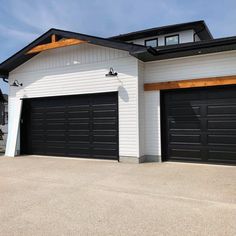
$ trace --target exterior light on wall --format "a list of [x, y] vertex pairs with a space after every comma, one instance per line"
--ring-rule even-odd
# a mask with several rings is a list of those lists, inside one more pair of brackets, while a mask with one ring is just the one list
[[113, 71], [115, 70], [111, 67], [109, 71], [106, 75], [107, 77], [118, 76], [118, 73]]
[[12, 83], [14, 84], [9, 85], [12, 86], [16, 87], [23, 86], [23, 85], [21, 82], [20, 84], [18, 80], [16, 80]]

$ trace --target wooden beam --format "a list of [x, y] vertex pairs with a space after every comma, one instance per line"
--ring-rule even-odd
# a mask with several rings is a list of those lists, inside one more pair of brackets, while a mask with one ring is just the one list
[[[54, 38], [52, 34], [52, 42], [50, 43], [39, 45], [33, 48], [26, 53], [27, 54], [29, 54], [41, 52], [47, 50], [58, 48], [69, 46], [82, 44], [87, 42], [83, 40], [73, 39], [66, 39], [58, 41], [53, 42]], [[56, 41], [56, 38], [55, 39]]]
[[188, 80], [171, 81], [167, 82], [152, 83], [148, 83], [144, 84], [144, 91], [163, 90], [175, 89], [188, 88], [203, 87], [214, 86], [227, 85], [231, 85], [236, 84], [236, 75], [232, 75], [234, 76], [226, 76], [218, 77], [204, 78]]
[[54, 33], [51, 37], [51, 41], [52, 43], [56, 42], [56, 35]]

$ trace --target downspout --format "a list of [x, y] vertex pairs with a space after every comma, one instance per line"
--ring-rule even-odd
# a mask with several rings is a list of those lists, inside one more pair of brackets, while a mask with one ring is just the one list
[[[9, 83], [8, 76], [9, 75], [0, 75], [0, 78], [2, 78], [3, 82], [8, 83]], [[4, 110], [2, 116], [3, 114], [2, 121], [2, 125], [5, 125], [5, 102], [4, 104]]]

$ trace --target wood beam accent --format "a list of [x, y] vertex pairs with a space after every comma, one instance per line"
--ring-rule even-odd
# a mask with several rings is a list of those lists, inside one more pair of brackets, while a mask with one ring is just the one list
[[148, 83], [144, 84], [144, 91], [163, 90], [177, 89], [186, 88], [205, 87], [211, 86], [230, 85], [236, 84], [236, 75], [234, 75], [232, 76], [213, 77], [207, 78], [203, 78], [188, 80], [171, 81], [167, 82], [152, 83]]
[[88, 42], [87, 41], [76, 39], [65, 39], [58, 41], [56, 41], [56, 37], [57, 36], [53, 35], [51, 37], [52, 42], [50, 43], [39, 45], [33, 48], [26, 53], [27, 54], [37, 53], [40, 52], [52, 49], [64, 47], [68, 46], [77, 45], [84, 43]]
[[56, 35], [54, 33], [51, 37], [51, 41], [52, 43], [56, 42]]

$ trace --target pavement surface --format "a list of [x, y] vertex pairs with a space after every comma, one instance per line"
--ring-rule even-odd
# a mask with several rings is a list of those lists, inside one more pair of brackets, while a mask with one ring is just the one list
[[31, 156], [14, 158], [0, 157], [0, 236], [7, 236], [52, 236], [94, 235], [103, 236], [110, 235], [114, 236], [119, 235], [138, 236], [136, 235], [179, 236], [191, 235], [202, 236], [208, 235], [215, 236], [236, 236], [236, 166], [230, 166], [172, 163], [162, 163], [128, 164], [109, 161], [104, 161], [58, 158], [50, 158]]

